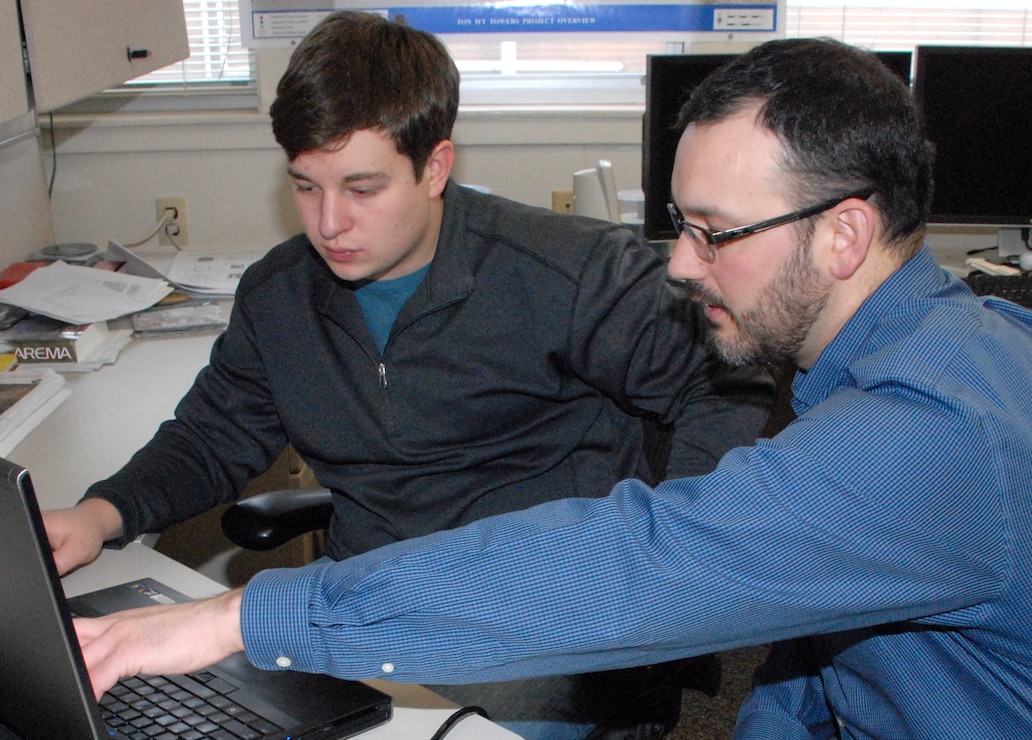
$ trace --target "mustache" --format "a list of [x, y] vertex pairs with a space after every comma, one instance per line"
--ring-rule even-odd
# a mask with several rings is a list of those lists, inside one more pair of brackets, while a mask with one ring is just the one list
[[684, 297], [696, 303], [723, 307], [723, 301], [718, 295], [699, 282], [691, 279], [681, 279], [667, 278], [667, 283], [683, 294]]

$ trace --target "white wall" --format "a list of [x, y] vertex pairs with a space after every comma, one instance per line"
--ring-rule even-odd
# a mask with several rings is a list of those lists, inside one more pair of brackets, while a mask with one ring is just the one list
[[[57, 241], [85, 241], [105, 245], [110, 238], [127, 243], [143, 237], [155, 225], [155, 197], [186, 196], [191, 247], [270, 247], [299, 230], [286, 178], [284, 156], [272, 138], [267, 115], [256, 113], [112, 115], [93, 117], [57, 116], [54, 123], [57, 151], [52, 213]], [[612, 160], [620, 188], [640, 186], [641, 109], [630, 107], [601, 111], [541, 111], [462, 110], [453, 136], [458, 150], [455, 176], [458, 181], [488, 186], [496, 193], [525, 202], [550, 208], [552, 189], [571, 189], [573, 171], [594, 166], [600, 157]], [[50, 152], [43, 159], [50, 175]]]
[[[24, 128], [21, 132], [7, 138], [0, 135], [0, 228], [3, 236], [0, 240], [0, 269], [23, 258], [29, 253], [52, 242], [53, 238], [47, 193], [40, 153], [39, 132], [33, 128]], [[5, 127], [0, 126], [1, 135]]]
[[[51, 212], [56, 242], [87, 241], [104, 247], [109, 239], [130, 243], [146, 235], [156, 223], [155, 197], [186, 196], [190, 229], [190, 248], [269, 248], [300, 230], [290, 196], [283, 154], [275, 143], [265, 113], [241, 113], [114, 115], [88, 117], [62, 116], [55, 117], [57, 152]], [[489, 186], [496, 193], [527, 203], [550, 208], [552, 190], [572, 188], [572, 172], [595, 165], [600, 157], [612, 160], [620, 189], [640, 187], [642, 109], [631, 106], [597, 110], [462, 109], [454, 135], [458, 153], [454, 177], [461, 182]], [[995, 245], [995, 230], [949, 230], [932, 228], [928, 237], [933, 246], [955, 251]], [[22, 201], [24, 183], [2, 171], [0, 204], [6, 192]], [[45, 120], [42, 162], [48, 178], [53, 168]], [[8, 245], [0, 257], [6, 265], [29, 250], [14, 254]]]

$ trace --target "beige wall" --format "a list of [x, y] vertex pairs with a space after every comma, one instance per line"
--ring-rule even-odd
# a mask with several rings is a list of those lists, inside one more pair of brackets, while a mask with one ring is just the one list
[[33, 129], [27, 129], [0, 144], [0, 226], [3, 236], [0, 240], [0, 269], [13, 262], [21, 260], [29, 253], [52, 242], [53, 238], [46, 184], [40, 154], [39, 133]]
[[[56, 152], [50, 145], [49, 119], [42, 120], [43, 136], [39, 137], [34, 116], [13, 96], [4, 118], [18, 118], [0, 124], [0, 222], [5, 232], [0, 244], [0, 268], [51, 242], [85, 241], [104, 246], [109, 239], [128, 243], [144, 237], [156, 224], [155, 198], [182, 195], [187, 201], [191, 248], [268, 248], [299, 230], [286, 181], [282, 154], [273, 141], [265, 112], [179, 113], [93, 116], [55, 115]], [[463, 108], [454, 134], [458, 152], [455, 176], [460, 182], [483, 185], [514, 200], [549, 207], [553, 189], [571, 189], [573, 171], [594, 166], [601, 157], [612, 160], [619, 189], [640, 187], [642, 105], [630, 105], [590, 110], [578, 109]], [[0, 67], [0, 90], [21, 90], [21, 74], [13, 0], [0, 0], [0, 59], [11, 62]], [[259, 108], [266, 111], [277, 81], [286, 65], [289, 49], [267, 49], [257, 54]], [[993, 232], [933, 235], [932, 242], [971, 246], [994, 244]], [[47, 179], [53, 175], [53, 198], [47, 198]]]
[[[184, 196], [187, 200], [191, 248], [270, 248], [299, 230], [285, 174], [283, 154], [272, 138], [266, 114], [250, 113], [114, 115], [95, 117], [58, 116], [55, 120], [56, 168], [51, 207], [54, 235], [59, 242], [85, 241], [104, 246], [109, 239], [129, 243], [145, 236], [155, 226], [155, 197]], [[600, 157], [612, 160], [619, 189], [640, 187], [642, 109], [631, 106], [597, 110], [464, 109], [460, 113], [454, 136], [458, 151], [455, 176], [460, 182], [487, 186], [500, 195], [550, 208], [552, 190], [572, 188], [572, 172], [594, 166]], [[933, 246], [953, 251], [995, 245], [995, 231], [933, 229], [928, 238]], [[49, 178], [52, 166], [45, 120], [42, 161]], [[15, 182], [0, 170], [0, 188], [19, 190]]]
[[[60, 116], [55, 119], [56, 159], [52, 213], [57, 241], [87, 241], [104, 245], [110, 239], [129, 243], [147, 234], [155, 223], [155, 197], [186, 196], [192, 248], [239, 247], [268, 248], [299, 230], [285, 176], [283, 154], [272, 139], [267, 116], [257, 113], [217, 113], [201, 115], [159, 114], [154, 115], [85, 117]], [[461, 182], [488, 186], [495, 192], [527, 203], [550, 207], [552, 190], [571, 188], [573, 171], [594, 166], [600, 157], [612, 160], [620, 189], [640, 186], [641, 110], [630, 107], [606, 111], [552, 112], [469, 110], [461, 112], [454, 136], [458, 151], [455, 177]], [[50, 173], [49, 151], [43, 159]]]
[[[285, 174], [283, 155], [272, 139], [266, 114], [235, 113], [118, 115], [83, 117], [64, 115], [55, 117], [56, 165], [52, 198], [47, 211], [44, 176], [49, 178], [53, 168], [47, 123], [44, 119], [40, 161], [21, 152], [11, 164], [12, 154], [0, 161], [0, 201], [5, 226], [17, 224], [0, 247], [0, 260], [5, 265], [50, 242], [88, 241], [103, 246], [111, 239], [125, 243], [140, 239], [155, 226], [155, 197], [186, 196], [192, 249], [269, 248], [299, 230]], [[640, 186], [642, 109], [630, 106], [605, 110], [509, 110], [463, 109], [454, 133], [458, 151], [455, 177], [461, 182], [488, 186], [500, 195], [549, 208], [552, 190], [572, 188], [572, 172], [594, 165], [600, 157], [612, 160], [620, 189]], [[938, 229], [929, 237], [934, 246], [961, 247], [988, 246], [996, 243], [993, 231], [948, 233]]]

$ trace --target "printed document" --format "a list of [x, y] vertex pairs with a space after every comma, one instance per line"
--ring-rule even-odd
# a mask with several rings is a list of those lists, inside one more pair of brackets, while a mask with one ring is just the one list
[[14, 285], [0, 291], [0, 302], [11, 304], [34, 313], [75, 324], [87, 324], [115, 318], [138, 311], [153, 305], [172, 292], [172, 287], [164, 280], [141, 277], [83, 266], [71, 265], [59, 261], [34, 271]]

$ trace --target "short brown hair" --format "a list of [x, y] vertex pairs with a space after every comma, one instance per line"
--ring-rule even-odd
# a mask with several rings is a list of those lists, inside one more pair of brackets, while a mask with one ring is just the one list
[[382, 130], [390, 136], [400, 153], [410, 158], [418, 181], [434, 146], [450, 137], [458, 109], [459, 73], [445, 46], [433, 35], [369, 12], [343, 11], [329, 14], [299, 43], [277, 88], [277, 97], [270, 109], [275, 138], [291, 161], [302, 153], [330, 147], [361, 130]]

